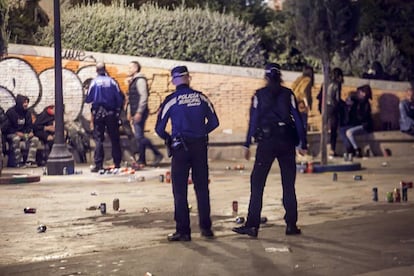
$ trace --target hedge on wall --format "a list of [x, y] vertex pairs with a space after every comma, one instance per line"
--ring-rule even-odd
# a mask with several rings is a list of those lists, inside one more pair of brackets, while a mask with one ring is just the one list
[[[227, 15], [198, 8], [192, 9], [178, 8], [172, 11], [153, 5], [144, 5], [139, 10], [129, 7], [116, 5], [106, 6], [99, 4], [83, 6], [78, 6], [61, 13], [62, 46], [65, 48], [99, 52], [151, 57], [238, 66], [261, 67], [264, 63], [263, 50], [259, 47], [260, 39], [255, 28], [231, 15]], [[53, 25], [40, 30], [37, 36], [40, 45], [53, 46]]]

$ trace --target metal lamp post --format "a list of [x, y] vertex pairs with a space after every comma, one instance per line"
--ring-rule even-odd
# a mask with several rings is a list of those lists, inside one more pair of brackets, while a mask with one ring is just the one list
[[49, 175], [62, 175], [66, 173], [74, 173], [74, 160], [65, 143], [64, 138], [64, 115], [63, 92], [62, 84], [61, 39], [60, 12], [60, 5], [59, 0], [54, 0], [54, 42], [55, 74], [55, 140], [46, 165]]

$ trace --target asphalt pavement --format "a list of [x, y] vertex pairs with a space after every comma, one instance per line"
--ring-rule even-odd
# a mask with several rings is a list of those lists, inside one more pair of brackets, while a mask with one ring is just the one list
[[[264, 199], [263, 214], [268, 220], [261, 227], [257, 239], [232, 233], [231, 228], [237, 226], [236, 217], [246, 215], [249, 197], [249, 180], [253, 161], [236, 160], [224, 161], [210, 161], [210, 186], [213, 226], [216, 236], [212, 241], [201, 238], [197, 223], [197, 205], [191, 183], [189, 186], [189, 203], [191, 207], [192, 242], [168, 242], [166, 236], [175, 229], [173, 217], [173, 201], [170, 183], [160, 182], [160, 175], [164, 175], [169, 169], [169, 163], [165, 162], [156, 168], [149, 167], [131, 174], [105, 175], [91, 174], [87, 165], [77, 165], [76, 170], [82, 174], [62, 176], [43, 176], [41, 168], [12, 169], [7, 167], [3, 172], [11, 174], [41, 175], [40, 182], [24, 184], [0, 185], [0, 217], [1, 221], [0, 256], [0, 275], [284, 275], [413, 275], [414, 268], [414, 189], [408, 189], [408, 202], [387, 202], [386, 193], [400, 187], [400, 181], [414, 182], [414, 157], [374, 157], [354, 160], [361, 163], [362, 170], [336, 173], [338, 178], [335, 182], [332, 172], [320, 173], [298, 173], [296, 185], [299, 213], [298, 225], [302, 228], [303, 235], [297, 236], [285, 236], [279, 169], [276, 161], [268, 178]], [[26, 207], [36, 208], [36, 214], [26, 214], [22, 211]], [[113, 210], [112, 205], [115, 198], [119, 199], [120, 211]], [[97, 207], [102, 203], [106, 203], [107, 213], [103, 215]], [[238, 201], [238, 214], [232, 211], [232, 201]], [[373, 201], [373, 187], [378, 188], [378, 201]], [[45, 232], [38, 233], [39, 224], [47, 227]], [[341, 158], [332, 161], [342, 163]]]

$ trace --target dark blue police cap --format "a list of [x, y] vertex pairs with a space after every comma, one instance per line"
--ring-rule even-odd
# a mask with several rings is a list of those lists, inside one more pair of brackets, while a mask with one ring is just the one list
[[178, 66], [174, 67], [171, 71], [171, 74], [172, 78], [181, 77], [187, 75], [189, 75], [189, 72], [187, 67], [185, 66]]
[[265, 66], [265, 74], [269, 76], [273, 76], [275, 74], [280, 75], [280, 72], [281, 68], [279, 64], [275, 63], [270, 63]]

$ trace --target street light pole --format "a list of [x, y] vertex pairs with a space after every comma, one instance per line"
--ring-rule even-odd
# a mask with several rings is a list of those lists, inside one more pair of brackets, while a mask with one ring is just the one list
[[62, 76], [61, 37], [60, 14], [60, 5], [59, 0], [54, 0], [54, 37], [55, 79], [55, 138], [53, 146], [48, 158], [47, 165], [47, 170], [49, 175], [62, 175], [66, 173], [74, 173], [74, 162], [72, 154], [69, 151], [64, 140], [64, 112], [63, 95]]

